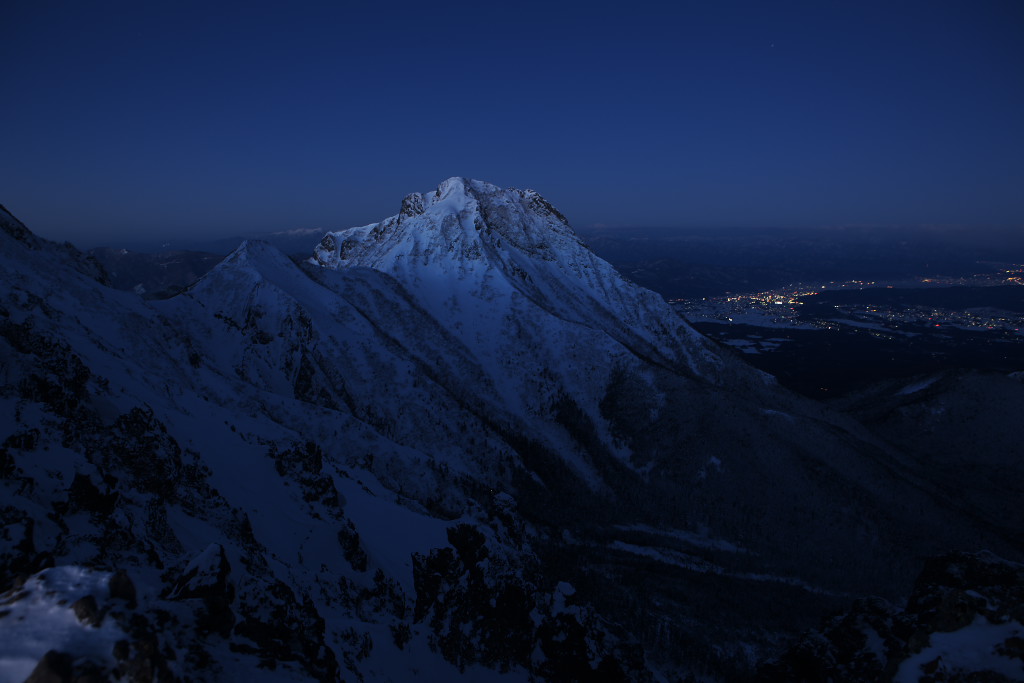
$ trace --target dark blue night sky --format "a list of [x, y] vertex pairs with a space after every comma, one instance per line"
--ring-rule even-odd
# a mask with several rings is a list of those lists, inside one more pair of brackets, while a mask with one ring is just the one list
[[6, 5], [0, 53], [2, 155], [0, 201], [41, 235], [88, 245], [144, 236], [172, 238], [309, 227], [340, 229], [394, 214], [404, 193], [429, 189], [451, 175], [540, 190], [578, 226], [768, 226], [960, 224], [1024, 226], [1024, 10], [1023, 2], [834, 2], [522, 3], [518, 2], [306, 3], [60, 2], [17, 0]]

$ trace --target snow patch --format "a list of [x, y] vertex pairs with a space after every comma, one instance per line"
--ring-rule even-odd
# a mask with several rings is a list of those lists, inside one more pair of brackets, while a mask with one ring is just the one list
[[992, 624], [983, 615], [978, 615], [973, 623], [957, 631], [931, 634], [929, 647], [903, 661], [894, 678], [894, 683], [916, 683], [924, 674], [922, 666], [938, 660], [936, 673], [941, 673], [992, 671], [1014, 681], [1024, 681], [1024, 672], [1019, 659], [1015, 660], [999, 654], [996, 648], [1008, 639], [1024, 635], [1024, 627], [1020, 622], [1012, 621], [1000, 624]]
[[110, 594], [107, 585], [111, 574], [71, 565], [54, 567], [40, 572], [28, 579], [22, 588], [12, 590], [0, 596], [0, 623], [0, 683], [20, 683], [26, 679], [46, 652], [53, 650], [67, 653], [76, 659], [87, 659], [104, 666], [112, 667], [116, 665], [112, 652], [115, 642], [128, 637], [109, 615], [98, 626], [83, 624], [70, 606], [80, 599], [91, 595], [101, 606]]

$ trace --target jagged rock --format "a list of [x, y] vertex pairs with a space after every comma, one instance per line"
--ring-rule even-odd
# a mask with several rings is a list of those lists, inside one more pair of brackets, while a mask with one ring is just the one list
[[116, 660], [121, 661], [128, 659], [131, 652], [131, 647], [128, 640], [121, 639], [115, 643], [112, 650], [112, 654]]
[[2, 446], [3, 449], [32, 450], [36, 448], [40, 438], [40, 433], [38, 429], [30, 429], [23, 432], [9, 436], [4, 442]]
[[117, 491], [103, 494], [89, 476], [77, 472], [68, 492], [68, 502], [72, 510], [80, 509], [105, 515], [110, 515], [115, 508], [118, 496]]
[[0, 507], [0, 591], [15, 587], [18, 582], [24, 583], [24, 578], [35, 571], [40, 563], [34, 540], [35, 521], [25, 512], [9, 506]]
[[86, 625], [94, 626], [98, 626], [102, 623], [103, 617], [94, 596], [88, 595], [79, 599], [72, 603], [71, 608], [80, 622]]
[[110, 683], [113, 679], [112, 675], [102, 667], [90, 661], [79, 662], [75, 667], [74, 676], [74, 683]]
[[970, 554], [953, 553], [929, 559], [917, 580], [906, 611], [919, 615], [920, 620], [938, 631], [948, 631], [963, 627], [966, 605], [972, 605], [975, 614], [983, 614], [993, 620], [1008, 620], [1024, 621], [1024, 565], [1008, 561], [988, 552]]
[[82, 675], [76, 676], [73, 683], [110, 683], [110, 678], [100, 673], [90, 673]]
[[231, 568], [222, 544], [213, 543], [189, 562], [182, 574], [167, 593], [167, 597], [172, 600], [202, 599], [203, 606], [197, 611], [197, 625], [201, 633], [218, 633], [226, 637], [230, 632], [236, 621], [231, 605], [235, 598], [235, 588], [228, 580]]
[[115, 653], [119, 652], [123, 655], [126, 651], [129, 656], [119, 660], [117, 671], [119, 675], [134, 683], [149, 683], [156, 681], [173, 683], [178, 680], [172, 673], [167, 663], [167, 657], [162, 649], [157, 633], [146, 617], [140, 614], [133, 614], [129, 621], [129, 633], [132, 639], [130, 646], [126, 648], [119, 643], [115, 644]]
[[229, 603], [234, 599], [234, 592], [228, 581], [231, 569], [224, 547], [218, 543], [212, 543], [201, 553], [189, 562], [168, 593], [168, 598], [174, 600], [194, 598], [221, 597]]
[[124, 600], [129, 608], [133, 609], [137, 607], [137, 598], [135, 586], [125, 570], [119, 570], [111, 576], [108, 585], [110, 598], [115, 599]]
[[345, 557], [355, 570], [361, 572], [366, 571], [367, 567], [368, 558], [360, 543], [360, 537], [354, 526], [350, 520], [344, 520], [342, 527], [338, 530], [337, 535], [338, 541], [342, 548]]
[[42, 658], [25, 681], [25, 683], [71, 683], [73, 672], [73, 658], [67, 653], [50, 650]]
[[[300, 600], [288, 586], [278, 581], [264, 587], [259, 596], [260, 604], [239, 606], [239, 618], [233, 629], [233, 634], [243, 637], [242, 641], [232, 640], [230, 647], [233, 651], [256, 655], [267, 666], [280, 662], [297, 662], [312, 678], [320, 680], [333, 680], [338, 676], [339, 666], [333, 650], [324, 646], [323, 640], [326, 627], [322, 619], [309, 599]], [[247, 641], [254, 643], [258, 646], [253, 648]]]
[[[1021, 637], [1012, 633], [1024, 633], [1020, 617], [1024, 608], [1024, 565], [1005, 561], [990, 553], [966, 554], [960, 553], [928, 559], [904, 610], [879, 599], [857, 601], [848, 613], [831, 619], [821, 630], [809, 633], [779, 659], [761, 666], [758, 679], [767, 682], [790, 682], [847, 681], [857, 683], [890, 680], [898, 674], [934, 683], [1008, 681], [999, 671], [1015, 659], [1022, 666]], [[956, 651], [966, 647], [973, 654], [965, 659]]]
[[639, 649], [623, 644], [600, 626], [592, 613], [584, 607], [565, 609], [565, 597], [574, 590], [566, 584], [559, 585], [553, 595], [540, 590], [533, 582], [536, 567], [506, 564], [506, 559], [493, 556], [485, 536], [469, 525], [459, 524], [447, 530], [451, 547], [413, 558], [417, 597], [414, 616], [416, 622], [426, 622], [432, 630], [438, 647], [447, 660], [460, 667], [476, 662], [498, 667], [521, 666], [546, 680], [559, 681], [582, 680], [646, 680], [648, 675]]

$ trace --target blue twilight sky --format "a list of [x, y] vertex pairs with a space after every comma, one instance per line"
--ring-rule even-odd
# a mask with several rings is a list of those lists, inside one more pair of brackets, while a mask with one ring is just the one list
[[1024, 1], [877, 1], [528, 2], [312, 3], [9, 0], [5, 5], [0, 53], [0, 155], [0, 201], [38, 233], [84, 246], [145, 238], [212, 236], [307, 227], [340, 229], [393, 215], [405, 193], [431, 189], [448, 176], [461, 175], [540, 191], [578, 226], [804, 226], [850, 224], [921, 224], [1024, 225]]

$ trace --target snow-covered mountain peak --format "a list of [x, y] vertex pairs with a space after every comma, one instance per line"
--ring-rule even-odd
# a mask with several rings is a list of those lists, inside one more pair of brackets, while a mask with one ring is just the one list
[[565, 217], [535, 190], [504, 189], [482, 181], [453, 177], [442, 182], [433, 192], [407, 194], [399, 213], [374, 224], [326, 234], [309, 263], [332, 269], [367, 267], [396, 277], [447, 329], [472, 329], [493, 343], [510, 332], [506, 326], [529, 320], [539, 328], [541, 337], [551, 338], [548, 317], [596, 330], [645, 355], [658, 357], [670, 365], [680, 364], [705, 377], [719, 362], [703, 340], [660, 297], [623, 279], [614, 268], [591, 252], [575, 234]]
[[262, 240], [245, 240], [232, 252], [192, 286], [193, 292], [224, 287], [228, 281], [244, 279], [249, 280], [260, 280], [268, 273], [296, 270], [296, 265], [274, 246]]
[[482, 181], [458, 177], [451, 177], [439, 184], [435, 191], [426, 193], [413, 193], [407, 196], [403, 202], [401, 215], [419, 215], [430, 209], [436, 212], [458, 213], [465, 209], [471, 202], [478, 202], [489, 196], [501, 193], [502, 189], [494, 185]]
[[327, 234], [315, 251], [314, 262], [331, 267], [359, 265], [390, 271], [389, 263], [411, 255], [424, 265], [441, 260], [467, 261], [519, 252], [553, 262], [555, 250], [572, 262], [573, 252], [588, 252], [572, 231], [565, 217], [533, 190], [502, 189], [487, 182], [452, 176], [431, 192], [409, 194], [403, 200], [398, 214], [375, 224]]
[[238, 265], [249, 264], [258, 264], [284, 266], [284, 264], [294, 266], [290, 259], [276, 247], [266, 241], [257, 239], [249, 239], [243, 241], [233, 252], [226, 257], [222, 263]]
[[211, 302], [215, 301], [222, 305], [239, 297], [246, 299], [252, 295], [252, 289], [271, 285], [278, 290], [291, 293], [307, 292], [317, 288], [292, 260], [274, 245], [262, 240], [250, 239], [242, 242], [235, 250], [191, 287], [192, 295]]

